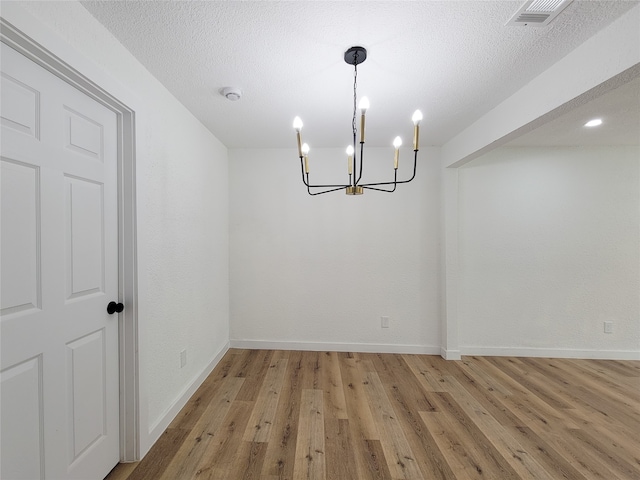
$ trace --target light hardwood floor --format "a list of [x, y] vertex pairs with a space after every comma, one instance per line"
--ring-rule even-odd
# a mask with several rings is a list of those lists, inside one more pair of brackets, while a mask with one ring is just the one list
[[438, 356], [320, 352], [231, 350], [225, 356], [141, 463], [117, 466], [106, 480], [260, 479], [265, 480], [329, 479], [346, 480], [389, 479], [605, 479], [640, 479], [640, 362], [496, 357], [463, 357], [462, 361], [446, 361]]

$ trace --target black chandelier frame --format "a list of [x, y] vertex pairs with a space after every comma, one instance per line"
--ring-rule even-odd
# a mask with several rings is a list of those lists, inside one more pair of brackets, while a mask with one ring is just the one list
[[[298, 145], [301, 168], [302, 181], [307, 188], [308, 194], [312, 196], [324, 194], [341, 190], [346, 190], [346, 195], [361, 195], [365, 189], [389, 193], [395, 192], [397, 185], [411, 182], [416, 177], [418, 150], [418, 123], [414, 128], [414, 151], [413, 174], [408, 180], [397, 180], [397, 160], [394, 166], [394, 181], [367, 183], [360, 184], [364, 160], [364, 133], [365, 113], [361, 117], [361, 125], [360, 152], [359, 159], [356, 154], [357, 134], [356, 120], [357, 108], [357, 66], [366, 60], [367, 52], [364, 47], [355, 46], [348, 49], [343, 56], [346, 63], [354, 66], [354, 104], [352, 122], [353, 144], [354, 153], [352, 160], [352, 167], [349, 174], [349, 182], [345, 184], [311, 184], [309, 180], [308, 161], [300, 146], [300, 135], [298, 129]], [[379, 188], [382, 186], [394, 186], [391, 188]], [[312, 191], [312, 189], [326, 189], [321, 191]], [[357, 179], [355, 174], [358, 170]]]

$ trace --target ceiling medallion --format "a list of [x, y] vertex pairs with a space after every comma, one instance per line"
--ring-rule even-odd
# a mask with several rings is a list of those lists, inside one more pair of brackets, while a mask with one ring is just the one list
[[[359, 104], [357, 102], [357, 66], [366, 60], [367, 52], [365, 48], [359, 46], [355, 46], [348, 49], [344, 55], [345, 62], [354, 67], [353, 97], [354, 101], [352, 123], [353, 143], [347, 147], [346, 151], [348, 163], [347, 167], [348, 175], [348, 184], [311, 184], [309, 178], [309, 145], [302, 142], [301, 137], [302, 121], [299, 116], [294, 119], [293, 126], [296, 132], [297, 138], [298, 153], [301, 163], [302, 180], [310, 195], [317, 195], [342, 190], [348, 195], [361, 195], [365, 189], [374, 190], [390, 193], [395, 191], [397, 184], [408, 183], [415, 178], [419, 145], [419, 124], [423, 117], [420, 111], [416, 110], [411, 118], [414, 124], [414, 136], [413, 141], [414, 159], [413, 174], [409, 180], [397, 180], [397, 173], [399, 157], [399, 149], [402, 144], [401, 137], [395, 137], [393, 144], [395, 150], [393, 166], [394, 172], [394, 181], [367, 183], [360, 183], [363, 169], [365, 134], [365, 116], [369, 106], [369, 100], [363, 96]], [[357, 137], [356, 116], [357, 111], [356, 104], [359, 108], [361, 113], [360, 120], [360, 156], [356, 155], [356, 141]]]

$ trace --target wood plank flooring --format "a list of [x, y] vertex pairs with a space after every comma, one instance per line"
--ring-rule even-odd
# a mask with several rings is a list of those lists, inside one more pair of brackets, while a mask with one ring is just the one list
[[118, 465], [105, 480], [241, 480], [287, 480], [550, 479], [640, 479], [640, 362], [496, 357], [463, 357], [463, 361], [446, 361], [437, 356], [319, 352], [242, 350], [230, 349], [141, 463]]

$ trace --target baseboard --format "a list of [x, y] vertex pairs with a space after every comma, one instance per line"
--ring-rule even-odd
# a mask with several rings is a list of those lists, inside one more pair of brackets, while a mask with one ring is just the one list
[[461, 354], [460, 350], [447, 350], [444, 347], [440, 348], [440, 356], [446, 360], [461, 360]]
[[640, 360], [640, 351], [616, 350], [565, 349], [517, 347], [487, 347], [465, 346], [461, 348], [461, 355], [472, 356], [501, 356], [524, 357], [563, 358], [590, 359], [615, 360]]
[[462, 347], [458, 350], [450, 350], [437, 346], [398, 344], [337, 343], [321, 342], [299, 342], [277, 341], [247, 340], [230, 340], [230, 348], [279, 350], [330, 351], [347, 352], [415, 354], [438, 355], [447, 360], [460, 360], [463, 355], [472, 356], [500, 356], [562, 358], [620, 360], [640, 360], [640, 351], [625, 350], [558, 349], [550, 348], [520, 347], [489, 347], [467, 346]]
[[302, 342], [272, 341], [250, 340], [230, 340], [230, 348], [278, 350], [330, 351], [345, 352], [372, 353], [420, 354], [436, 355], [440, 355], [440, 346], [434, 346], [413, 345], [401, 344], [378, 344], [356, 343]]
[[194, 378], [182, 391], [171, 405], [161, 414], [159, 419], [149, 428], [148, 445], [153, 445], [158, 439], [188, 401], [213, 370], [231, 346], [227, 342], [224, 346], [212, 359], [206, 366], [201, 373]]

